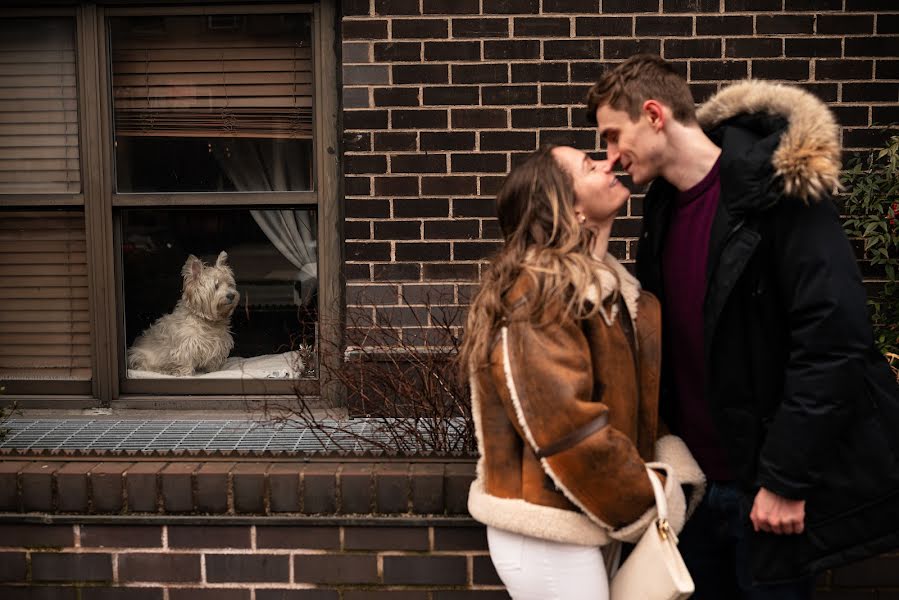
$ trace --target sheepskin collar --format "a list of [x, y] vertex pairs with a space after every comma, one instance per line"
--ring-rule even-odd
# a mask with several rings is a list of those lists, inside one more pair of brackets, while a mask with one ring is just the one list
[[605, 302], [615, 291], [619, 292], [625, 303], [632, 319], [637, 320], [638, 301], [640, 293], [640, 283], [612, 254], [606, 254], [602, 261], [609, 268], [599, 270], [600, 290], [593, 286], [588, 289], [587, 298], [595, 304], [601, 297], [600, 314], [607, 325], [611, 326], [617, 317], [618, 306], [615, 302], [609, 305]]
[[[741, 127], [745, 138], [747, 133], [755, 138], [755, 147], [743, 153], [747, 156], [740, 161], [739, 168], [755, 168], [754, 178], [766, 181], [765, 186], [770, 187], [772, 178], [778, 192], [807, 202], [820, 200], [838, 189], [841, 165], [838, 124], [827, 106], [813, 95], [797, 87], [755, 80], [747, 80], [725, 87], [697, 110], [697, 117], [702, 128], [720, 145], [724, 134], [721, 130], [729, 125]], [[766, 164], [752, 164], [753, 156], [764, 155]]]

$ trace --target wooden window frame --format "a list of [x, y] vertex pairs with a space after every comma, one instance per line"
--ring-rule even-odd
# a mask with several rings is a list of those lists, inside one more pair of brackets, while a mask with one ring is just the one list
[[[20, 197], [14, 206], [83, 207], [87, 239], [92, 368], [90, 389], [73, 390], [63, 385], [76, 382], [28, 382], [28, 394], [22, 386], [4, 395], [27, 408], [83, 408], [103, 406], [160, 410], [244, 408], [257, 400], [275, 397], [285, 399], [299, 395], [320, 397], [330, 405], [341, 400], [341, 389], [326, 376], [341, 360], [339, 354], [322, 348], [339, 348], [343, 333], [344, 301], [340, 275], [342, 262], [342, 187], [339, 164], [338, 61], [335, 53], [338, 16], [334, 0], [302, 3], [230, 4], [224, 2], [185, 6], [169, 0], [151, 0], [136, 8], [114, 0], [106, 3], [70, 2], [70, 6], [39, 8], [5, 8], [1, 16], [73, 16], [77, 39], [78, 119], [81, 149], [82, 193]], [[313, 103], [315, 191], [292, 192], [174, 193], [115, 193], [115, 181], [108, 25], [110, 17], [306, 13], [312, 15], [313, 79]], [[164, 208], [173, 206], [191, 208], [207, 206], [316, 208], [318, 220], [319, 326], [319, 366], [317, 379], [271, 380], [131, 380], [125, 378], [125, 349], [119, 237], [121, 210], [129, 207]], [[7, 206], [8, 195], [0, 195], [0, 204]]]

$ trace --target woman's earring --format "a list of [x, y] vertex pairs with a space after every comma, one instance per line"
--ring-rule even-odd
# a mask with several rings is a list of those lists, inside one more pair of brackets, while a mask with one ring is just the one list
[[578, 213], [577, 215], [577, 219], [580, 224], [584, 224], [586, 221], [586, 216], [582, 213]]

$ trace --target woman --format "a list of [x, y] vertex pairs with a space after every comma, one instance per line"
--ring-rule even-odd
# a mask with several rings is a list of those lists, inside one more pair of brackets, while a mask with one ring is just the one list
[[615, 177], [610, 166], [568, 146], [541, 149], [510, 173], [496, 199], [505, 245], [488, 268], [468, 316], [462, 359], [470, 372], [473, 411], [480, 454], [477, 477], [469, 494], [469, 512], [487, 527], [491, 559], [513, 599], [607, 599], [609, 578], [600, 546], [608, 546], [607, 557], [614, 555], [619, 541], [636, 542], [654, 516], [654, 499], [647, 466], [661, 475], [669, 506], [671, 526], [679, 532], [687, 509], [681, 483], [693, 484], [692, 505], [701, 497], [704, 477], [683, 443], [670, 435], [657, 440], [657, 409], [660, 351], [659, 304], [653, 296], [640, 292], [639, 283], [606, 251], [613, 222], [630, 193]]

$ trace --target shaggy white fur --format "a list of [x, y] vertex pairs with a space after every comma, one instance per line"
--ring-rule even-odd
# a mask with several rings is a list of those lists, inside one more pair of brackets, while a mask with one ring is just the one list
[[838, 190], [841, 159], [839, 140], [839, 127], [833, 115], [824, 103], [812, 94], [795, 86], [752, 80], [747, 80], [724, 88], [696, 110], [699, 123], [705, 130], [741, 113], [764, 113], [783, 116], [788, 119], [789, 125], [772, 159], [777, 175], [782, 178], [785, 194], [807, 201], [817, 201]]
[[230, 320], [240, 296], [236, 289], [233, 273], [227, 262], [227, 252], [221, 251], [214, 266], [208, 266], [195, 256], [190, 254], [182, 269], [183, 285], [182, 295], [173, 312], [160, 318], [137, 338], [128, 352], [128, 364], [130, 369], [154, 372], [177, 376], [189, 376], [199, 371], [205, 372], [218, 370], [224, 362], [234, 345], [230, 329]]

